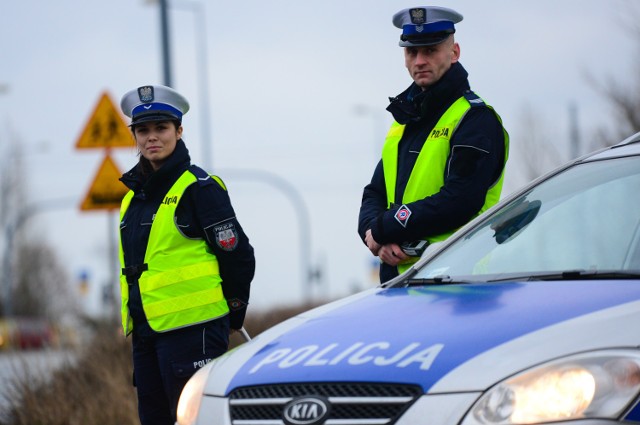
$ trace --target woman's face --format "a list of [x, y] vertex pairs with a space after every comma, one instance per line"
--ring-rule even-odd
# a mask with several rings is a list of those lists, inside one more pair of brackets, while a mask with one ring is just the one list
[[174, 151], [177, 142], [180, 138], [183, 130], [182, 126], [176, 127], [172, 121], [159, 121], [155, 122], [147, 122], [136, 124], [133, 133], [139, 150], [142, 156], [150, 162], [154, 171], [158, 169]]

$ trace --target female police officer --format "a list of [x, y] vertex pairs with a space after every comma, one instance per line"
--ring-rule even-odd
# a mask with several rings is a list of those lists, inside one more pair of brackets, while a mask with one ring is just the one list
[[220, 179], [191, 164], [189, 153], [182, 139], [182, 117], [190, 107], [184, 96], [168, 87], [156, 85], [140, 87], [125, 94], [121, 102], [122, 111], [131, 118], [131, 128], [140, 154], [138, 163], [120, 179], [130, 190], [122, 201], [120, 233], [122, 320], [125, 335], [132, 333], [134, 384], [137, 388], [139, 416], [142, 424], [174, 424], [179, 395], [187, 380], [202, 366], [228, 349], [229, 332], [242, 327], [255, 267], [254, 251], [234, 213], [226, 187]]

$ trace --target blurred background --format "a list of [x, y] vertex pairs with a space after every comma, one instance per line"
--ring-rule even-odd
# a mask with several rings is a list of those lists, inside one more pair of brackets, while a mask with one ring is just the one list
[[[362, 190], [377, 163], [390, 116], [385, 110], [389, 96], [396, 96], [410, 84], [392, 15], [400, 9], [420, 5], [389, 0], [365, 0], [305, 2], [291, 0], [212, 2], [202, 0], [18, 1], [2, 0], [3, 23], [0, 27], [0, 234], [2, 259], [2, 316], [62, 318], [75, 314], [102, 317], [114, 314], [118, 301], [117, 210], [79, 210], [104, 159], [106, 150], [75, 148], [104, 92], [118, 108], [122, 94], [141, 85], [167, 83], [190, 99], [191, 109], [184, 119], [184, 139], [194, 162], [225, 179], [238, 217], [255, 247], [257, 262], [250, 311], [334, 299], [377, 284], [376, 263], [357, 235], [357, 220]], [[638, 131], [638, 4], [631, 0], [539, 0], [535, 2], [449, 0], [437, 4], [456, 9], [465, 16], [455, 33], [472, 88], [499, 112], [512, 139], [503, 196], [563, 162]], [[110, 155], [121, 174], [137, 162], [135, 147], [111, 149]]]
[[[245, 326], [252, 336], [303, 310], [378, 284], [377, 263], [356, 234], [362, 188], [371, 178], [391, 118], [385, 110], [389, 96], [396, 96], [410, 84], [392, 15], [400, 9], [421, 4], [384, 0], [263, 1], [149, 0], [72, 1], [0, 0], [3, 18], [0, 33], [0, 329], [0, 424], [65, 423], [138, 424], [131, 375], [130, 339], [124, 339], [118, 326], [117, 210], [101, 208], [82, 210], [90, 194], [118, 187], [117, 177], [138, 161], [134, 146], [78, 148], [77, 144], [115, 132], [110, 123], [129, 124], [119, 113], [121, 95], [143, 84], [169, 84], [190, 99], [191, 111], [184, 117], [184, 138], [194, 162], [225, 179], [237, 214], [256, 251], [257, 269]], [[512, 140], [503, 196], [570, 159], [620, 140], [640, 130], [640, 3], [634, 0], [539, 0], [535, 2], [448, 0], [436, 4], [452, 8], [465, 15], [456, 33], [472, 88], [499, 112]], [[117, 118], [105, 124], [104, 98]], [[95, 181], [108, 157], [110, 167]]]

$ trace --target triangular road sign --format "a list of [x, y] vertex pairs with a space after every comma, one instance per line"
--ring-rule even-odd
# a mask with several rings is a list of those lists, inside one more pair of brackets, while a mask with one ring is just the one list
[[76, 143], [76, 149], [93, 148], [134, 147], [135, 143], [129, 127], [126, 124], [121, 114], [116, 108], [108, 93], [104, 91], [101, 97], [85, 127]]
[[85, 198], [80, 207], [81, 211], [109, 209], [119, 209], [122, 199], [129, 189], [119, 180], [122, 174], [108, 154], [106, 155], [97, 173]]

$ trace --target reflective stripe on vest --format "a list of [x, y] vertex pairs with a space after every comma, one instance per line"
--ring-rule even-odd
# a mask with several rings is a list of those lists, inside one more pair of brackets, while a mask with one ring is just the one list
[[[411, 203], [438, 193], [444, 184], [445, 172], [450, 151], [450, 140], [461, 121], [471, 107], [469, 101], [463, 96], [456, 100], [441, 117], [429, 134], [418, 156], [407, 183], [402, 199], [402, 204]], [[403, 135], [405, 126], [394, 121], [387, 135], [383, 149], [382, 158], [388, 205], [395, 203], [395, 193], [397, 176], [398, 146]], [[486, 193], [485, 202], [477, 216], [498, 202], [503, 185], [504, 175], [504, 167], [500, 177]], [[455, 229], [449, 232], [424, 238], [431, 243], [444, 240], [454, 233]], [[397, 267], [400, 274], [410, 267], [419, 258], [413, 258]], [[503, 128], [505, 148], [505, 165], [508, 156], [509, 144], [509, 138], [507, 132]], [[487, 105], [494, 113], [499, 121], [502, 122], [500, 117], [491, 107]]]
[[[222, 291], [217, 259], [204, 240], [189, 239], [182, 234], [177, 227], [174, 219], [176, 208], [187, 187], [196, 182], [196, 178], [190, 171], [185, 171], [169, 190], [154, 217], [144, 258], [149, 270], [144, 271], [138, 280], [144, 311], [150, 326], [154, 331], [163, 332], [211, 320], [227, 314], [229, 310]], [[128, 298], [128, 284], [125, 276], [121, 274], [120, 279], [122, 304], [121, 305], [122, 323], [125, 334], [129, 334], [133, 327], [129, 321]], [[122, 200], [120, 215], [121, 222], [133, 197], [133, 192], [129, 191]], [[124, 268], [124, 252], [120, 242], [120, 262]]]

